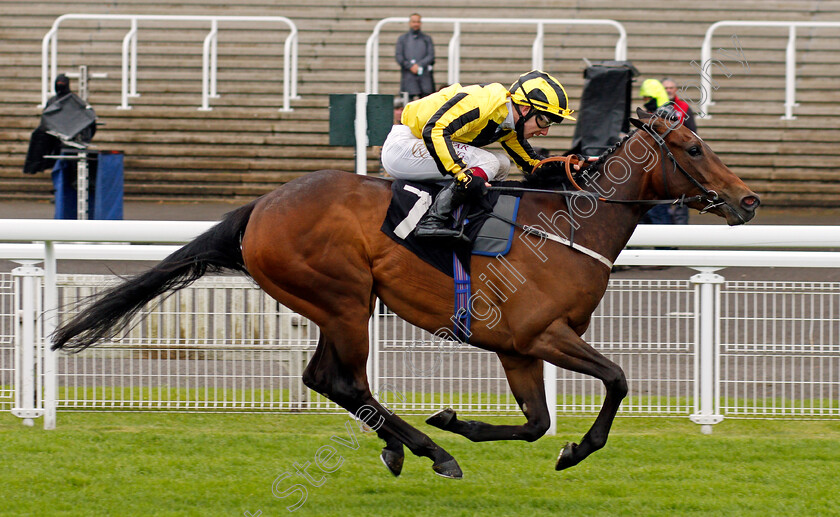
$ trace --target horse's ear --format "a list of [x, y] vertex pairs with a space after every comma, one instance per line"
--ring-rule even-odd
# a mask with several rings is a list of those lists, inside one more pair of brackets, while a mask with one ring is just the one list
[[640, 119], [645, 120], [651, 118], [652, 114], [646, 111], [641, 108], [637, 107], [636, 112], [636, 113], [639, 118]]
[[645, 123], [640, 120], [631, 118], [630, 117], [629, 122], [637, 128], [641, 129], [644, 125], [644, 124]]

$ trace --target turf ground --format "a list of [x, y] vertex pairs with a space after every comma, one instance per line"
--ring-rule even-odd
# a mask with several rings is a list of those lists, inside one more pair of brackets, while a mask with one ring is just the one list
[[[108, 413], [59, 413], [58, 429], [26, 428], [7, 412], [0, 414], [0, 515], [124, 515], [279, 516], [291, 514], [287, 508], [302, 500], [298, 483], [306, 487], [306, 497], [294, 515], [389, 516], [440, 515], [450, 516], [615, 515], [651, 516], [716, 515], [797, 516], [840, 515], [840, 421], [780, 421], [726, 420], [708, 437], [685, 418], [618, 418], [606, 448], [570, 470], [554, 472], [554, 460], [565, 440], [579, 440], [593, 418], [560, 418], [557, 437], [545, 437], [534, 443], [477, 443], [425, 426], [420, 417], [407, 417], [457, 458], [466, 476], [460, 481], [434, 476], [429, 459], [408, 455], [401, 478], [392, 477], [377, 458], [382, 444], [374, 435], [345, 425], [349, 418], [339, 415]], [[295, 462], [309, 473], [312, 483], [295, 473]], [[324, 474], [314, 462], [320, 448], [321, 464], [333, 472]], [[494, 423], [512, 423], [521, 419], [491, 418]], [[327, 458], [329, 444], [341, 455]]]

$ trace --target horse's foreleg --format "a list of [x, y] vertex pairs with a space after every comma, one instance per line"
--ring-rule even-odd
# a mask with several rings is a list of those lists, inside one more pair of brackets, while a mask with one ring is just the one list
[[556, 463], [556, 470], [561, 470], [576, 465], [592, 453], [604, 447], [613, 421], [621, 402], [628, 392], [627, 382], [623, 370], [615, 363], [609, 360], [578, 336], [576, 332], [563, 322], [555, 322], [542, 334], [536, 338], [528, 348], [528, 353], [565, 369], [596, 377], [604, 383], [606, 390], [606, 397], [599, 413], [591, 428], [584, 436], [579, 444], [569, 443], [561, 451]]
[[[344, 408], [375, 430], [387, 442], [381, 457], [386, 466], [394, 475], [399, 475], [403, 462], [402, 443], [416, 455], [428, 457], [433, 461], [433, 470], [442, 477], [461, 478], [463, 474], [455, 459], [427, 436], [385, 408], [374, 398], [369, 389], [365, 368], [367, 357], [367, 334], [365, 325], [363, 339], [358, 341], [358, 346], [326, 337], [320, 340], [318, 350], [304, 373], [304, 383]], [[341, 334], [347, 336], [350, 332]]]
[[527, 419], [525, 425], [495, 425], [473, 420], [466, 421], [458, 420], [455, 411], [450, 408], [445, 409], [429, 417], [425, 422], [436, 427], [462, 435], [474, 442], [502, 440], [523, 440], [531, 442], [543, 436], [550, 426], [550, 419], [545, 399], [542, 360], [516, 355], [498, 354], [504, 368], [512, 393]]

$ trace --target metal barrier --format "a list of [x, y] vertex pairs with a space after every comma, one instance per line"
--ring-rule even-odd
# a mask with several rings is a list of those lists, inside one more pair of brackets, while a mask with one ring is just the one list
[[721, 21], [711, 25], [706, 32], [701, 49], [701, 58], [700, 91], [701, 97], [700, 112], [708, 116], [709, 108], [712, 104], [712, 65], [714, 61], [711, 55], [711, 42], [714, 32], [721, 27], [787, 27], [789, 32], [785, 61], [785, 113], [781, 118], [787, 120], [796, 119], [793, 115], [793, 108], [799, 105], [795, 102], [796, 80], [796, 31], [797, 27], [821, 28], [840, 28], [840, 22], [749, 21]]
[[17, 312], [15, 308], [15, 281], [10, 272], [1, 272], [0, 277], [0, 407], [11, 408], [15, 406], [15, 389], [14, 378], [16, 369], [14, 362], [16, 329], [15, 324]]
[[231, 23], [251, 22], [278, 23], [285, 25], [290, 31], [284, 43], [283, 107], [278, 111], [292, 111], [289, 100], [299, 98], [297, 92], [297, 75], [298, 33], [296, 25], [288, 18], [280, 16], [211, 16], [189, 15], [134, 15], [102, 14], [65, 14], [56, 19], [42, 41], [42, 98], [40, 107], [45, 106], [57, 75], [57, 60], [58, 32], [62, 22], [73, 20], [122, 21], [130, 22], [130, 29], [125, 36], [122, 43], [122, 61], [121, 86], [122, 101], [118, 109], [131, 109], [127, 98], [140, 96], [137, 90], [137, 36], [140, 22], [208, 22], [210, 30], [203, 42], [202, 63], [202, 102], [200, 110], [211, 110], [209, 98], [218, 98], [217, 89], [217, 41], [220, 22]]
[[[20, 355], [16, 369], [31, 378], [10, 380], [23, 403], [15, 403], [16, 410], [45, 414], [45, 427], [55, 426], [55, 408], [225, 411], [340, 411], [335, 405], [302, 387], [299, 374], [317, 342], [317, 330], [310, 323], [284, 309], [245, 278], [209, 277], [152, 308], [120, 339], [71, 357], [50, 353], [42, 337], [71, 312], [69, 302], [94, 291], [106, 279], [56, 274], [56, 258], [138, 258], [158, 260], [176, 248], [167, 245], [53, 244], [54, 240], [79, 241], [185, 242], [213, 223], [203, 222], [0, 220], [0, 241], [45, 240], [44, 244], [0, 244], [0, 258], [46, 259], [44, 271], [30, 266], [22, 277], [44, 280], [44, 313], [34, 303], [13, 308], [15, 322], [43, 321], [43, 329], [30, 332], [29, 360]], [[724, 416], [751, 417], [840, 418], [840, 321], [840, 283], [728, 282], [713, 271], [727, 265], [756, 265], [840, 267], [840, 253], [819, 251], [764, 251], [683, 249], [679, 250], [625, 250], [616, 263], [689, 264], [702, 271], [688, 280], [613, 280], [584, 338], [626, 369], [632, 390], [621, 415], [688, 415], [706, 432]], [[429, 412], [447, 404], [468, 414], [518, 414], [495, 355], [451, 342], [436, 342], [433, 336], [378, 308], [371, 324], [372, 349], [369, 371], [373, 391], [394, 393], [393, 408], [408, 412]], [[840, 247], [840, 227], [758, 226], [736, 227], [695, 225], [688, 236], [684, 226], [641, 226], [629, 241], [632, 246], [690, 246], [817, 249]], [[600, 406], [604, 391], [597, 380], [546, 367], [547, 400], [556, 402], [556, 413], [595, 413]], [[40, 297], [40, 286], [34, 286], [17, 300]]]
[[[447, 84], [459, 83], [460, 67], [460, 48], [461, 26], [465, 24], [491, 24], [507, 26], [516, 25], [527, 25], [536, 27], [536, 34], [532, 47], [532, 69], [543, 69], [543, 49], [544, 33], [546, 25], [606, 25], [614, 27], [618, 31], [619, 36], [615, 49], [615, 60], [626, 60], [627, 50], [627, 35], [623, 25], [614, 20], [596, 19], [545, 19], [541, 20], [509, 18], [451, 18], [423, 17], [423, 23], [453, 23], [453, 34], [448, 45], [448, 73]], [[390, 23], [408, 23], [409, 17], [391, 17], [379, 20], [376, 24], [366, 43], [365, 60], [365, 93], [372, 94], [378, 93], [379, 55], [379, 35], [383, 26]]]

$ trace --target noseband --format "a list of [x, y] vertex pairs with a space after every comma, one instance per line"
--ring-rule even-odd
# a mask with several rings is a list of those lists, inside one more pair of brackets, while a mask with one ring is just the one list
[[665, 137], [674, 129], [669, 126], [663, 134], [659, 135], [649, 124], [645, 123], [642, 127], [654, 140], [659, 147], [662, 154], [662, 178], [665, 189], [666, 196], [671, 196], [670, 189], [668, 183], [668, 177], [666, 163], [666, 157], [673, 163], [675, 171], [679, 171], [692, 184], [701, 191], [701, 195], [695, 197], [699, 201], [707, 203], [706, 207], [698, 212], [702, 214], [720, 206], [724, 206], [740, 217], [740, 215], [713, 190], [708, 189], [687, 172], [676, 160], [666, 142]]

